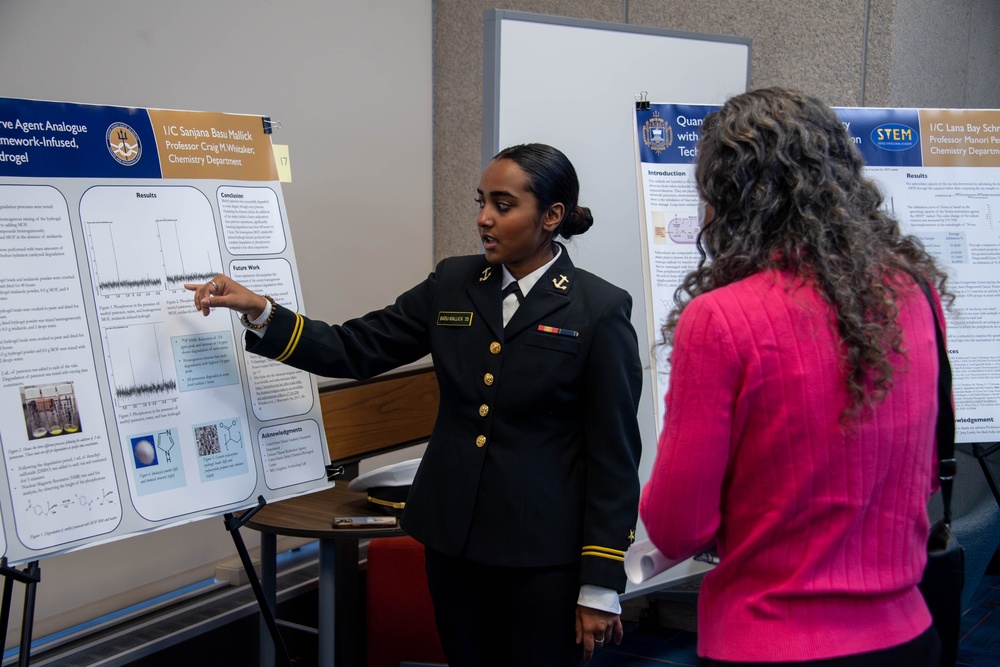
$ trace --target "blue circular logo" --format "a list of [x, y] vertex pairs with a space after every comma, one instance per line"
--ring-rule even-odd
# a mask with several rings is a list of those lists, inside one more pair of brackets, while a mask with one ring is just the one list
[[919, 136], [916, 130], [908, 126], [897, 123], [886, 123], [873, 129], [870, 136], [874, 145], [885, 150], [896, 151], [905, 151], [919, 144]]
[[107, 148], [116, 161], [125, 166], [132, 166], [138, 162], [142, 153], [141, 143], [137, 132], [126, 123], [116, 122], [109, 127], [106, 136]]

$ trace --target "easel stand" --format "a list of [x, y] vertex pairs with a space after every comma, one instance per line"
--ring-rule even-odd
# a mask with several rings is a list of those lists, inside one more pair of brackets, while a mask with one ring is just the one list
[[1000, 442], [994, 442], [992, 443], [973, 443], [971, 446], [973, 455], [977, 458], [983, 471], [989, 486], [999, 506], [1000, 504], [1000, 489], [996, 480], [993, 475], [986, 458], [1000, 449]]
[[37, 560], [29, 562], [24, 571], [8, 566], [6, 558], [0, 558], [0, 572], [5, 578], [2, 602], [2, 609], [0, 609], [0, 627], [5, 644], [8, 628], [14, 581], [18, 581], [26, 585], [23, 611], [21, 633], [21, 640], [18, 657], [18, 667], [28, 667], [30, 656], [30, 645], [33, 626], [33, 617], [37, 584], [40, 579], [40, 568]]
[[224, 518], [226, 528], [231, 534], [245, 571], [258, 603], [259, 608], [273, 641], [274, 646], [279, 650], [286, 664], [292, 667], [292, 663], [280, 633], [275, 617], [275, 611], [267, 601], [259, 579], [239, 530], [250, 519], [261, 509], [265, 506], [266, 502], [263, 496], [258, 496], [258, 506], [247, 510], [242, 514], [237, 516], [232, 513], [225, 513]]

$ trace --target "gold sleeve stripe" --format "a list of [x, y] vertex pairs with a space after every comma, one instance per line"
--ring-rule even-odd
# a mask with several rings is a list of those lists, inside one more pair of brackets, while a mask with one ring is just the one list
[[394, 509], [405, 509], [405, 502], [398, 502], [388, 501], [368, 496], [367, 499], [368, 502], [374, 504], [393, 508]]
[[614, 555], [604, 553], [596, 551], [589, 551], [585, 550], [582, 552], [582, 556], [588, 556], [599, 557], [608, 559], [620, 562], [624, 562], [624, 556]]
[[296, 321], [289, 341], [285, 349], [282, 354], [275, 358], [275, 361], [282, 362], [291, 356], [298, 344], [304, 324], [304, 320], [300, 314], [295, 313]]
[[583, 547], [583, 552], [590, 551], [598, 551], [603, 552], [610, 555], [624, 556], [625, 551], [603, 547], [595, 545], [587, 545]]

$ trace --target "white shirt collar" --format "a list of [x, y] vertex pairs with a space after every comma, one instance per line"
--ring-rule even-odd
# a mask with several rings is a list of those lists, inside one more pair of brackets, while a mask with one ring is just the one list
[[[525, 296], [541, 278], [551, 265], [558, 259], [562, 252], [562, 246], [556, 243], [556, 252], [553, 258], [544, 265], [517, 281], [523, 297]], [[506, 288], [510, 283], [515, 281], [515, 279], [504, 264], [502, 267], [502, 278], [501, 289]]]

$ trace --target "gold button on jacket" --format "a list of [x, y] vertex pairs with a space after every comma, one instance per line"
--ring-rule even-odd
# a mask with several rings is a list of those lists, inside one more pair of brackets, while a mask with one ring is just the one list
[[[636, 415], [643, 375], [635, 332], [630, 322], [631, 300], [627, 292], [573, 265], [566, 249], [531, 288], [506, 327], [502, 324], [501, 267], [491, 267], [481, 254], [444, 259], [427, 279], [400, 295], [394, 304], [335, 326], [305, 318], [279, 306], [263, 338], [248, 333], [248, 350], [321, 376], [367, 379], [431, 355], [440, 388], [439, 412], [417, 476], [409, 492], [401, 524], [408, 534], [436, 551], [481, 563], [509, 567], [541, 567], [579, 563], [581, 582], [623, 591], [626, 581], [621, 559], [637, 520], [639, 477], [637, 470], [641, 444]], [[439, 313], [468, 314], [461, 327]]]

